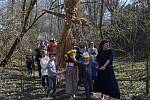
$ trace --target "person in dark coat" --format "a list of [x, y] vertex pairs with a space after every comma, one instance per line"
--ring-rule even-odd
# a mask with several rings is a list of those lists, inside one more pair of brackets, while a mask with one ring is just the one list
[[93, 62], [94, 66], [92, 68], [92, 79], [93, 87], [93, 91], [91, 92], [94, 92], [96, 88], [95, 85], [97, 84], [95, 84], [97, 76], [97, 68], [96, 55], [97, 55], [96, 52], [92, 52], [90, 56], [91, 56], [91, 61]]
[[42, 41], [38, 44], [38, 48], [35, 49], [36, 54], [35, 57], [35, 61], [37, 62], [38, 68], [39, 76], [41, 79], [41, 70], [40, 59], [42, 56], [41, 51], [46, 49], [46, 47], [44, 43], [44, 41]]
[[32, 51], [33, 50], [29, 49], [29, 53], [30, 54], [26, 55], [26, 63], [29, 75], [30, 75], [34, 74], [32, 72], [32, 70], [34, 66], [34, 57], [32, 53]]
[[[76, 60], [79, 61], [80, 61], [82, 57], [82, 53], [80, 47], [76, 46], [74, 46], [74, 48], [76, 51]], [[79, 65], [78, 66], [78, 72], [79, 70], [78, 76], [79, 80], [78, 81], [78, 85], [81, 86], [83, 85], [83, 82], [81, 80], [81, 69]]]
[[106, 97], [108, 96], [116, 99], [120, 99], [120, 92], [117, 80], [116, 80], [113, 68], [113, 53], [112, 49], [109, 48], [109, 44], [108, 40], [105, 40], [105, 39], [101, 41], [99, 47], [98, 56], [97, 54], [97, 59], [98, 65], [99, 63], [98, 70], [96, 84], [96, 90], [94, 91], [99, 92], [101, 92], [103, 95], [102, 100], [108, 99]]
[[83, 55], [83, 61], [80, 61], [79, 63], [80, 67], [82, 70], [80, 71], [82, 71], [81, 75], [81, 79], [83, 83], [85, 89], [86, 99], [87, 100], [91, 100], [92, 99], [91, 96], [93, 91], [93, 87], [92, 76], [93, 72], [92, 69], [96, 67], [96, 65], [94, 61], [90, 59], [90, 56], [88, 52], [84, 52]]

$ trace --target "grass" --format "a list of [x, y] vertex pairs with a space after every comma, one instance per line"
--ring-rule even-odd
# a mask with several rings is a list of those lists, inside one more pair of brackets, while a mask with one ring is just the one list
[[[124, 98], [130, 96], [138, 96], [140, 94], [145, 94], [146, 90], [146, 84], [145, 80], [146, 76], [146, 66], [145, 62], [136, 62], [132, 63], [122, 62], [115, 62], [114, 65], [115, 73], [117, 77], [118, 81], [119, 79], [119, 84], [122, 96], [122, 98]], [[147, 97], [146, 95], [143, 96]], [[143, 98], [144, 100], [144, 97]]]
[[[23, 97], [24, 99], [25, 100], [35, 100], [42, 99], [44, 95], [44, 91], [42, 90], [41, 81], [38, 77], [38, 73], [36, 71], [34, 75], [35, 76], [29, 76], [27, 72], [25, 66], [19, 67], [14, 67], [8, 66], [10, 67], [4, 68], [6, 69], [0, 68], [0, 100], [6, 100], [18, 99], [22, 100]], [[145, 66], [145, 62], [126, 63], [122, 62], [115, 62], [114, 65], [115, 73], [117, 77], [121, 93], [121, 97], [122, 99], [126, 98], [130, 96], [135, 97], [135, 96], [137, 97], [142, 94], [143, 94], [143, 98], [139, 100], [144, 100], [148, 98], [150, 98], [150, 94], [146, 95], [145, 94], [146, 83], [142, 80], [145, 78], [146, 74]], [[64, 81], [58, 89], [57, 99], [59, 100], [63, 100], [61, 99], [64, 98], [64, 100], [69, 97], [65, 94], [64, 95], [65, 90], [64, 89]], [[77, 95], [78, 99], [76, 100], [83, 100], [84, 94], [83, 88], [81, 88], [81, 92], [80, 90]]]

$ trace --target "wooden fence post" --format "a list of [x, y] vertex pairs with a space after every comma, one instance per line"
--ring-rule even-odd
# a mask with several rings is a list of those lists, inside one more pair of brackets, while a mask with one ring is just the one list
[[147, 46], [146, 59], [146, 94], [149, 94], [149, 53], [148, 55], [149, 51], [149, 48]]

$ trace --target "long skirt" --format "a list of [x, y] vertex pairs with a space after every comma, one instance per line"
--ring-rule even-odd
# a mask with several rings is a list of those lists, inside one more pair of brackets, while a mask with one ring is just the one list
[[75, 67], [69, 67], [67, 68], [66, 77], [66, 93], [70, 95], [76, 94], [77, 92], [78, 87], [77, 84], [77, 68]]
[[97, 92], [101, 92], [102, 94], [109, 95], [111, 97], [118, 99], [120, 99], [120, 92], [117, 80], [116, 80], [113, 68], [114, 67], [110, 66], [106, 69], [104, 70], [99, 70], [97, 75], [96, 84], [95, 82], [96, 87], [95, 85], [95, 91]]

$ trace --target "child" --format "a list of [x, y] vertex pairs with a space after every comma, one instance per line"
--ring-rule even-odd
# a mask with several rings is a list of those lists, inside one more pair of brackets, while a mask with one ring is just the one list
[[47, 66], [49, 59], [48, 54], [46, 50], [43, 50], [42, 53], [42, 58], [40, 60], [41, 69], [42, 81], [42, 85], [45, 90], [47, 89], [48, 83], [48, 73]]
[[48, 72], [48, 79], [49, 85], [48, 90], [46, 96], [47, 98], [49, 95], [49, 93], [52, 89], [53, 91], [53, 95], [55, 100], [56, 90], [56, 83], [57, 75], [61, 73], [62, 72], [57, 72], [55, 61], [55, 55], [56, 55], [54, 51], [53, 53], [49, 54], [49, 61], [47, 66]]
[[26, 55], [26, 63], [29, 75], [32, 75], [32, 70], [34, 66], [34, 56], [32, 55], [32, 51], [33, 50], [29, 49], [29, 53], [30, 54]]
[[76, 50], [71, 50], [67, 52], [66, 68], [66, 93], [70, 95], [70, 98], [71, 100], [75, 98], [75, 94], [77, 93], [77, 86], [78, 88], [77, 83], [77, 61], [75, 57], [76, 57]]
[[91, 96], [93, 87], [92, 80], [92, 68], [95, 67], [95, 63], [91, 60], [90, 61], [90, 56], [88, 52], [84, 52], [83, 55], [83, 61], [79, 62], [80, 66], [82, 69], [82, 80], [84, 85], [86, 97], [87, 100], [91, 100]]
[[96, 52], [92, 52], [91, 55], [91, 60], [93, 64], [92, 69], [92, 78], [93, 88], [93, 92], [94, 92], [96, 88], [95, 84], [96, 86], [95, 81], [96, 83], [97, 72], [97, 68], [98, 66], [96, 60]]

